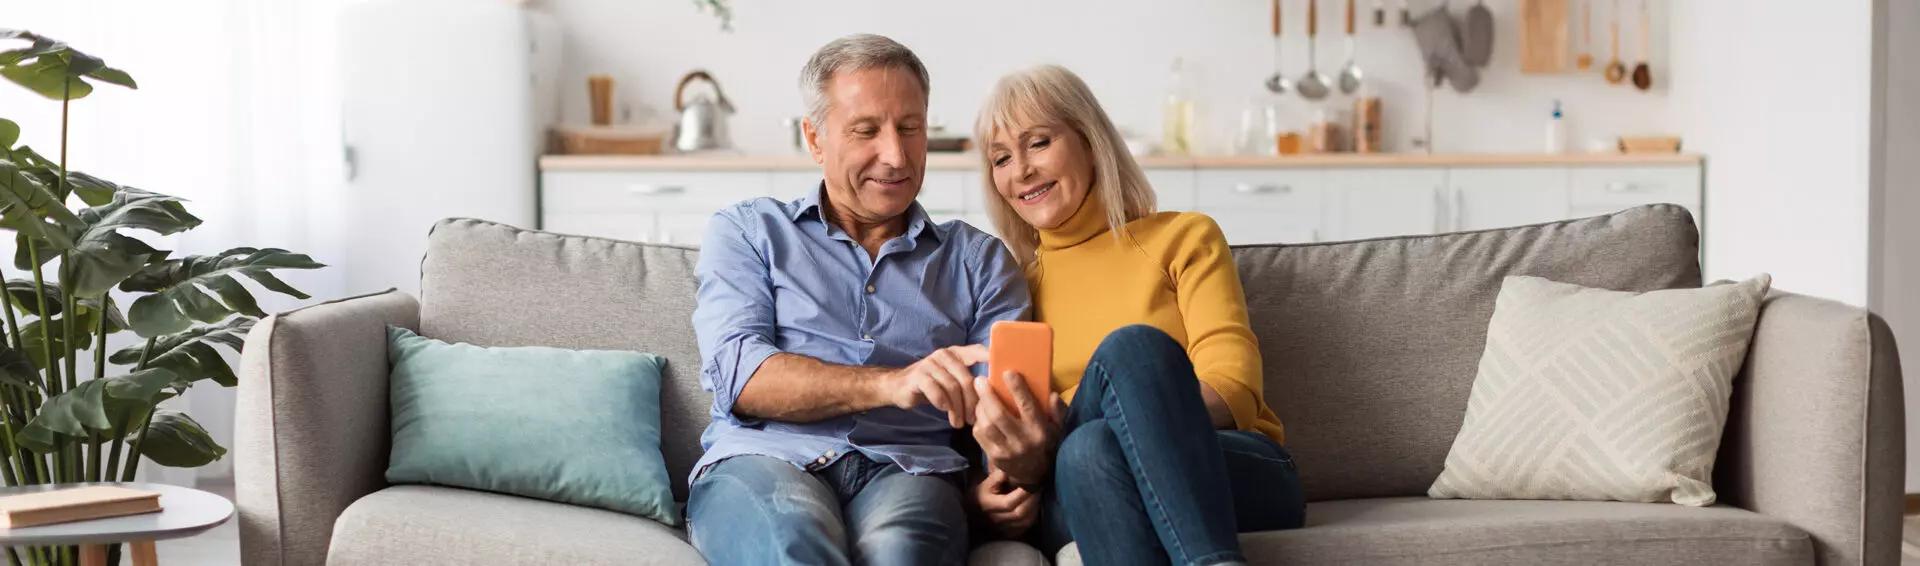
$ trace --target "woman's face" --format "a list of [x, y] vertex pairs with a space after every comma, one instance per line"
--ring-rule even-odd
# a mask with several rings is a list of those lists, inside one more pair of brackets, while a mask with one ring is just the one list
[[987, 149], [994, 189], [1025, 222], [1043, 231], [1062, 225], [1079, 209], [1092, 185], [1093, 171], [1089, 150], [1084, 139], [1072, 130], [1057, 124], [1050, 124], [996, 131]]

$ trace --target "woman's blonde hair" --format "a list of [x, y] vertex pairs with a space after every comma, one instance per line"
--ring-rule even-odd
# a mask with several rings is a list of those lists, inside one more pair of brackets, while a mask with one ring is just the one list
[[1099, 195], [1112, 233], [1121, 235], [1126, 223], [1155, 212], [1155, 195], [1138, 163], [1129, 152], [1121, 136], [1086, 84], [1072, 72], [1058, 65], [1043, 65], [1006, 75], [995, 84], [978, 116], [974, 135], [982, 147], [983, 183], [989, 215], [1000, 235], [1022, 266], [1033, 263], [1039, 240], [1038, 230], [1021, 219], [995, 188], [992, 172], [992, 154], [985, 149], [995, 133], [1039, 125], [1059, 125], [1078, 133], [1087, 145], [1093, 171], [1093, 184], [1088, 190]]

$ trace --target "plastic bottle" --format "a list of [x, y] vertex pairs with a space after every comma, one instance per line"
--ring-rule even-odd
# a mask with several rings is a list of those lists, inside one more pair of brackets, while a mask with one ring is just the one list
[[1562, 106], [1560, 100], [1554, 99], [1552, 114], [1546, 125], [1545, 152], [1555, 154], [1564, 153], [1566, 149], [1566, 134], [1564, 126]]
[[1182, 59], [1176, 58], [1173, 62], [1168, 93], [1164, 105], [1162, 148], [1166, 154], [1182, 156], [1191, 155], [1193, 151], [1193, 133], [1195, 117], [1195, 108], [1189, 83], [1189, 79], [1184, 71]]

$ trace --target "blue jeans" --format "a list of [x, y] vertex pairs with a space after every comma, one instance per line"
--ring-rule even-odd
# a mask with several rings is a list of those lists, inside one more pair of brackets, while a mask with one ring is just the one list
[[967, 550], [967, 522], [961, 499], [962, 491], [954, 474], [915, 476], [890, 463], [878, 463], [856, 452], [811, 473], [774, 457], [740, 455], [714, 463], [691, 487], [687, 512], [691, 542], [712, 565], [808, 564], [813, 565], [894, 564], [961, 565]]
[[1075, 540], [1086, 564], [1206, 564], [1243, 560], [1236, 532], [1299, 528], [1304, 522], [1305, 504], [1296, 466], [1285, 448], [1259, 432], [1214, 430], [1199, 391], [1194, 368], [1180, 344], [1153, 326], [1133, 325], [1109, 334], [1090, 359], [1065, 422], [1065, 435], [1056, 455], [1052, 488], [1045, 493], [1038, 535], [1042, 547], [1051, 552]]

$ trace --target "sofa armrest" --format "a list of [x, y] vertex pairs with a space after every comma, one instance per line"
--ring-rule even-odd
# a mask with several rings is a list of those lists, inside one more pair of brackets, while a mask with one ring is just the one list
[[256, 325], [245, 340], [236, 406], [234, 475], [243, 562], [252, 565], [324, 565], [335, 519], [346, 507], [364, 495], [383, 488], [389, 448], [387, 325], [418, 329], [418, 302], [406, 294], [390, 291], [329, 302], [268, 317]]
[[1716, 490], [1727, 503], [1785, 520], [1812, 534], [1822, 565], [1898, 564], [1901, 541], [1900, 518], [1905, 466], [1904, 401], [1898, 358], [1892, 334], [1883, 320], [1860, 307], [1778, 291], [1764, 301], [1746, 363], [1735, 381], [1726, 432], [1718, 459]]

